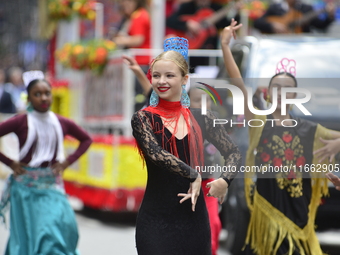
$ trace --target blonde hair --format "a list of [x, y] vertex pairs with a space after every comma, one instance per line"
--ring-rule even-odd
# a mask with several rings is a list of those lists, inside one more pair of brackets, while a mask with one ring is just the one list
[[180, 69], [181, 73], [183, 77], [189, 73], [189, 68], [188, 64], [184, 58], [179, 52], [173, 51], [167, 51], [162, 53], [155, 58], [151, 64], [151, 70], [156, 62], [159, 60], [166, 60], [171, 61], [177, 65]]

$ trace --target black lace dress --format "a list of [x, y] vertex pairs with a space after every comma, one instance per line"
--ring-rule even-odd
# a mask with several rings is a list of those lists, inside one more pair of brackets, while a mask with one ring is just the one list
[[[162, 120], [158, 116], [146, 111], [139, 111], [134, 114], [132, 121], [133, 134], [144, 155], [148, 173], [148, 179], [143, 201], [138, 214], [136, 228], [136, 242], [138, 254], [143, 255], [207, 255], [211, 254], [211, 249], [210, 230], [208, 216], [203, 196], [201, 191], [194, 213], [191, 208], [191, 200], [188, 200], [181, 204], [179, 202], [182, 197], [178, 197], [178, 193], [187, 193], [191, 182], [197, 174], [188, 164], [188, 135], [181, 139], [176, 139], [179, 157], [178, 158], [168, 152], [170, 148], [162, 148], [162, 135], [154, 132], [151, 123], [156, 122], [158, 127], [163, 128]], [[219, 150], [226, 160], [226, 164], [232, 166], [237, 166], [240, 162], [241, 157], [238, 149], [231, 140], [224, 128], [220, 125], [213, 127], [213, 122], [214, 116], [209, 112], [207, 116], [202, 116], [198, 110], [192, 110], [196, 120], [200, 124], [204, 138], [211, 142]], [[234, 177], [235, 173], [224, 172], [222, 177], [229, 182]], [[171, 138], [170, 131], [165, 128], [166, 137]]]

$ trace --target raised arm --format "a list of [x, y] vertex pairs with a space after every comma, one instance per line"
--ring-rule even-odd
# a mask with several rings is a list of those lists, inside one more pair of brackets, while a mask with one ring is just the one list
[[135, 59], [131, 57], [124, 55], [122, 57], [124, 61], [134, 73], [142, 87], [143, 91], [144, 96], [148, 95], [148, 94], [152, 88], [150, 82], [141, 68]]
[[152, 129], [149, 117], [147, 115], [148, 113], [144, 111], [138, 111], [133, 115], [131, 123], [133, 131], [133, 135], [135, 138], [146, 160], [150, 160], [155, 164], [165, 169], [181, 176], [188, 179], [192, 182], [196, 179], [199, 175], [195, 170], [178, 158], [172, 154], [161, 147], [156, 138]]
[[[232, 20], [231, 25], [225, 28], [224, 28], [221, 34], [221, 46], [226, 70], [231, 80], [231, 83], [241, 89], [242, 92], [244, 96], [244, 104], [245, 116], [247, 120], [248, 120], [252, 119], [254, 115], [250, 112], [247, 104], [248, 98], [247, 91], [244, 84], [240, 71], [233, 57], [229, 46], [232, 35], [235, 39], [235, 32], [243, 25], [241, 24], [237, 25], [236, 21]], [[248, 96], [252, 97], [252, 95]]]

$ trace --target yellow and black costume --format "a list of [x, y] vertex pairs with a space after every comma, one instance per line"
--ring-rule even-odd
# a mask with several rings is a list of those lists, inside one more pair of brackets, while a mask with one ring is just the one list
[[[253, 119], [260, 119], [266, 124], [261, 127], [249, 127], [249, 147], [247, 152], [246, 165], [254, 170], [245, 174], [245, 187], [247, 202], [251, 215], [246, 240], [246, 252], [259, 255], [283, 254], [288, 255], [319, 255], [323, 254], [316, 236], [314, 228], [315, 215], [322, 196], [328, 193], [327, 181], [324, 170], [319, 164], [319, 172], [315, 172], [319, 163], [317, 159], [313, 157], [313, 151], [323, 146], [318, 138], [331, 139], [330, 131], [318, 124], [303, 119], [295, 118], [298, 124], [294, 127], [273, 126], [272, 121], [267, 121], [265, 116], [256, 115]], [[258, 166], [259, 172], [252, 166]], [[267, 119], [274, 119], [269, 115]], [[328, 162], [321, 162], [328, 166]], [[275, 166], [278, 171], [273, 171]]]

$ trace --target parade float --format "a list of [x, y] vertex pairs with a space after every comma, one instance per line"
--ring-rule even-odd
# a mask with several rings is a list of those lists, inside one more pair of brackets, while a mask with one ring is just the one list
[[[55, 22], [55, 31], [51, 37], [50, 42], [51, 59], [49, 65], [53, 95], [52, 110], [56, 113], [72, 119], [90, 133], [93, 143], [87, 152], [64, 172], [64, 180], [66, 192], [72, 197], [80, 199], [85, 206], [101, 210], [107, 210], [115, 212], [130, 211], [137, 211], [143, 198], [146, 181], [146, 171], [136, 148], [130, 125], [134, 104], [133, 78], [130, 70], [123, 64], [121, 56], [122, 52], [116, 49], [112, 41], [103, 39], [103, 33], [105, 29], [103, 17], [106, 10], [101, 3], [94, 1], [81, 1], [77, 0], [61, 1], [51, 0], [47, 2], [49, 21]], [[65, 149], [67, 155], [77, 148], [77, 141], [67, 137], [65, 141]]]

